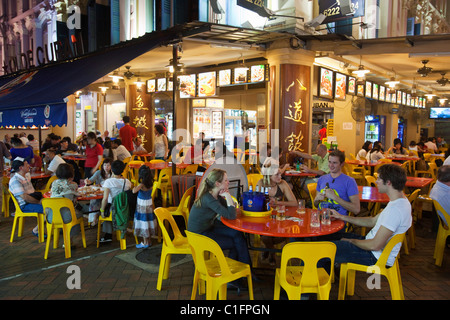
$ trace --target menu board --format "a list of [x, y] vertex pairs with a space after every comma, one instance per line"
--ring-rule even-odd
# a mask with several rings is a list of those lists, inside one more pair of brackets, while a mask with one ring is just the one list
[[173, 81], [168, 81], [167, 84], [167, 91], [173, 91]]
[[156, 91], [156, 80], [154, 79], [149, 79], [151, 80], [147, 80], [147, 93], [157, 92]]
[[251, 77], [250, 82], [254, 83], [257, 82], [263, 82], [265, 79], [265, 65], [253, 65], [255, 66], [251, 66]]
[[196, 77], [195, 73], [190, 75], [178, 76], [178, 78], [180, 86], [180, 98], [190, 98], [195, 97], [196, 81]]
[[349, 76], [348, 79], [348, 94], [353, 95], [357, 94], [356, 93], [356, 78], [354, 77]]
[[207, 72], [205, 73], [200, 73], [198, 76], [198, 82], [199, 80], [198, 86], [199, 90], [198, 95], [199, 97], [203, 97], [214, 96], [216, 93], [216, 72]]
[[411, 94], [408, 93], [407, 96], [407, 101], [406, 105], [408, 106], [412, 106], [411, 101]]
[[373, 86], [372, 98], [378, 100], [379, 98], [379, 85], [374, 83]]
[[220, 70], [219, 73], [219, 86], [226, 86], [231, 84], [231, 69], [227, 69], [225, 70]]
[[223, 136], [223, 131], [222, 118], [223, 112], [219, 111], [213, 111], [212, 114], [212, 131], [213, 137], [219, 137]]
[[397, 93], [397, 102], [398, 104], [402, 104], [402, 91], [398, 90]]
[[382, 101], [386, 101], [386, 87], [381, 85], [379, 91], [379, 100]]
[[368, 81], [366, 81], [366, 88], [365, 95], [366, 97], [371, 98], [372, 96], [372, 82]]
[[161, 78], [157, 79], [157, 91], [159, 92], [163, 91], [167, 91], [166, 84], [167, 86], [167, 82], [166, 78]]
[[346, 88], [347, 76], [343, 74], [339, 73], [336, 73], [335, 94], [335, 99], [340, 100], [345, 100], [346, 98]]
[[364, 96], [364, 92], [365, 86], [363, 85], [357, 85], [357, 96], [365, 97]]
[[247, 76], [248, 70], [248, 68], [235, 68], [234, 71], [234, 83], [237, 84], [242, 83], [246, 83], [248, 79], [248, 74]]
[[320, 68], [320, 77], [319, 92], [319, 96], [321, 97], [333, 99], [333, 73], [330, 69]]
[[402, 95], [402, 103], [403, 105], [407, 105], [407, 96], [406, 92], [403, 92]]

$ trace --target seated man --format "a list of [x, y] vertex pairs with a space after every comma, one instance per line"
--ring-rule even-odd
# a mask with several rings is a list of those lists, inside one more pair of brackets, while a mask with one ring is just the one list
[[142, 139], [138, 136], [133, 140], [134, 146], [134, 148], [133, 155], [137, 155], [148, 154], [148, 152], [144, 147], [142, 143]]
[[78, 151], [78, 145], [72, 143], [70, 137], [64, 137], [61, 141], [59, 150], [57, 150], [57, 154], [68, 153], [72, 152], [75, 153]]
[[57, 150], [54, 148], [50, 148], [44, 153], [46, 153], [45, 160], [47, 163], [47, 167], [45, 171], [45, 174], [55, 175], [55, 173], [59, 165], [63, 163], [66, 163], [60, 156], [56, 154]]
[[357, 215], [360, 211], [359, 191], [355, 179], [346, 175], [341, 171], [345, 163], [345, 154], [337, 149], [329, 154], [328, 164], [330, 173], [319, 178], [316, 189], [317, 190], [317, 194], [314, 200], [315, 206], [320, 209], [327, 208], [334, 209], [342, 215], [348, 215], [348, 212], [352, 212]]
[[[393, 236], [404, 233], [410, 228], [412, 221], [410, 201], [405, 196], [403, 191], [407, 178], [406, 171], [398, 165], [390, 164], [384, 164], [378, 171], [377, 187], [379, 192], [386, 193], [389, 197], [390, 201], [383, 211], [376, 216], [361, 217], [345, 216], [332, 209], [332, 217], [358, 226], [372, 228], [370, 232], [364, 237], [357, 235], [347, 233], [343, 234], [341, 240], [335, 242], [337, 249], [335, 263], [337, 264], [350, 262], [365, 265], [374, 265], [380, 257], [385, 246]], [[396, 246], [391, 252], [387, 261], [387, 266], [392, 266], [398, 253], [399, 253], [401, 246]]]
[[122, 143], [121, 139], [116, 139], [111, 141], [111, 146], [113, 150], [114, 158], [116, 160], [124, 161], [127, 158], [131, 158], [131, 154], [130, 153]]
[[[314, 160], [317, 164], [317, 170], [312, 169], [303, 163], [300, 167], [301, 171], [308, 173], [312, 173], [317, 175], [318, 177], [314, 178], [307, 178], [303, 184], [303, 189], [308, 192], [308, 188], [307, 185], [311, 183], [317, 183], [319, 177], [325, 175], [330, 172], [329, 171], [328, 163], [329, 159], [329, 154], [326, 146], [322, 144], [318, 144], [316, 148], [316, 155], [311, 155], [297, 151], [291, 151], [290, 154], [298, 156], [307, 159]], [[295, 167], [295, 162], [294, 165]]]
[[[22, 158], [17, 158], [12, 162], [11, 169], [11, 173], [14, 173], [9, 183], [9, 189], [17, 201], [20, 208], [23, 212], [34, 212], [43, 213], [43, 207], [41, 203], [42, 198], [42, 194], [40, 192], [36, 192], [32, 184], [30, 179], [26, 177], [30, 170], [30, 165]], [[36, 226], [32, 232], [35, 236], [38, 236], [38, 226]]]

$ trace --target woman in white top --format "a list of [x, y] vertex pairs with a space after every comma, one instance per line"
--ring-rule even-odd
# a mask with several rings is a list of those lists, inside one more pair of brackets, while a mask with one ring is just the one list
[[161, 125], [157, 124], [159, 125], [155, 125], [155, 135], [154, 152], [155, 159], [166, 160], [167, 160], [169, 151], [168, 142], [166, 135], [164, 133], [164, 129]]
[[376, 145], [373, 149], [370, 150], [367, 154], [366, 160], [371, 161], [378, 161], [381, 159], [385, 158], [385, 157], [381, 151], [381, 147], [380, 145]]
[[367, 156], [367, 154], [372, 148], [372, 142], [370, 141], [366, 141], [362, 147], [362, 148], [358, 153], [356, 157], [357, 160], [366, 160]]
[[[100, 212], [103, 218], [108, 214], [110, 209], [107, 208], [107, 204], [111, 204], [112, 200], [115, 196], [123, 191], [130, 190], [132, 185], [130, 181], [122, 176], [122, 174], [125, 168], [125, 164], [121, 160], [116, 160], [112, 163], [111, 168], [112, 174], [111, 178], [105, 180], [103, 184], [104, 192]], [[112, 241], [112, 222], [106, 221], [102, 223], [104, 235], [99, 242], [103, 243]]]

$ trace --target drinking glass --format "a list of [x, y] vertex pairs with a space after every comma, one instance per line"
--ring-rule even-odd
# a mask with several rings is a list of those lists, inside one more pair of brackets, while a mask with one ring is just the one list
[[321, 214], [322, 218], [321, 223], [324, 225], [330, 225], [331, 223], [331, 214], [330, 209], [326, 208], [322, 210]]
[[311, 213], [310, 222], [310, 226], [314, 228], [316, 228], [320, 227], [320, 211], [318, 210], [312, 210]]
[[298, 214], [305, 214], [305, 201], [304, 199], [300, 199], [298, 202], [298, 206], [297, 211]]

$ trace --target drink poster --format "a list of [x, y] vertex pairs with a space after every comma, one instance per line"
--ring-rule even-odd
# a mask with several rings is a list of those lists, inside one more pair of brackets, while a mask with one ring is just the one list
[[379, 85], [374, 83], [373, 85], [373, 89], [372, 98], [378, 100], [379, 98]]
[[354, 77], [349, 76], [348, 79], [348, 94], [353, 95], [357, 94], [356, 93], [356, 78]]
[[219, 86], [226, 86], [231, 84], [231, 69], [227, 69], [225, 70], [220, 70], [219, 73]]
[[372, 82], [368, 81], [366, 81], [366, 89], [365, 94], [367, 98], [372, 98]]
[[384, 86], [380, 86], [379, 95], [379, 100], [382, 101], [386, 101], [386, 87]]
[[324, 98], [328, 98], [332, 99], [333, 97], [333, 72], [330, 70], [324, 68], [320, 68], [320, 79], [319, 96]]
[[214, 96], [216, 93], [216, 72], [204, 72], [206, 73], [201, 73], [198, 75], [199, 79], [199, 85], [198, 83], [199, 89], [198, 96], [201, 97], [205, 97]]
[[339, 73], [336, 73], [336, 82], [335, 95], [335, 99], [340, 100], [345, 100], [346, 98], [346, 88], [347, 76], [343, 74]]

